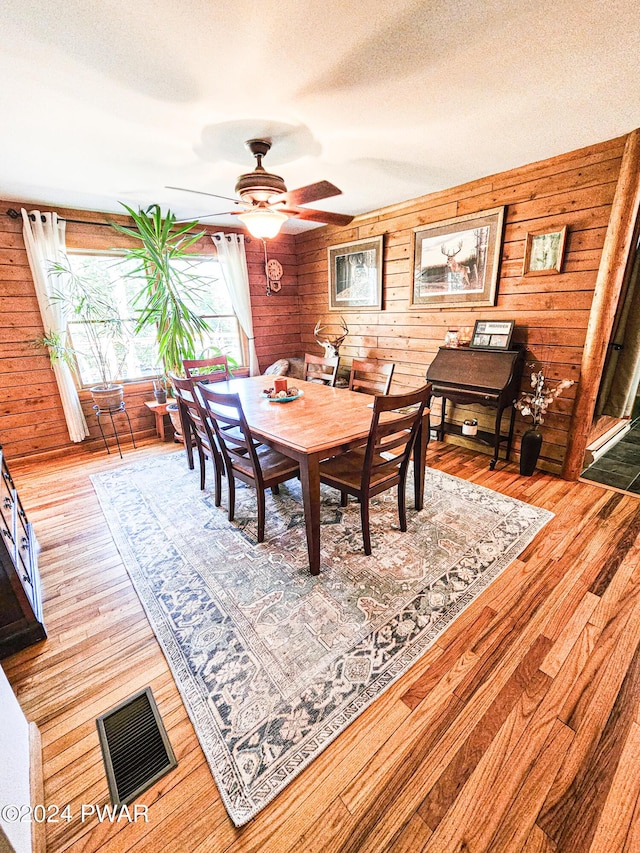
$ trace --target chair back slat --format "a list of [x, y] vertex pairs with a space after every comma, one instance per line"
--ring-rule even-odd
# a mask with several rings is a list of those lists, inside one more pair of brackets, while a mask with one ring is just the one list
[[181, 413], [188, 426], [196, 437], [196, 441], [200, 441], [208, 450], [213, 451], [214, 445], [213, 434], [203, 417], [202, 409], [196, 397], [191, 380], [171, 375], [170, 378]]
[[251, 435], [238, 394], [222, 393], [215, 392], [209, 385], [198, 383], [197, 391], [202, 401], [203, 410], [212, 426], [214, 431], [228, 471], [232, 471], [234, 459], [242, 458], [245, 462], [250, 461], [256, 482], [262, 487], [262, 472], [256, 449], [256, 443]]
[[[399, 395], [376, 396], [373, 415], [365, 457], [362, 476], [362, 489], [368, 489], [372, 479], [379, 481], [381, 477], [386, 481], [391, 478], [394, 482], [403, 481], [425, 407], [428, 403], [431, 395], [431, 384], [428, 383], [415, 391]], [[389, 419], [380, 419], [383, 414], [408, 409], [401, 417]], [[392, 459], [384, 459], [382, 453], [393, 453]]]
[[387, 363], [368, 360], [353, 359], [349, 381], [349, 389], [358, 392], [373, 395], [388, 395], [395, 366], [395, 363]]
[[230, 380], [232, 376], [229, 370], [227, 355], [219, 356], [206, 359], [183, 359], [182, 363], [187, 379], [195, 378], [199, 381], [214, 382]]
[[339, 356], [329, 357], [316, 356], [311, 354], [305, 353], [304, 378], [305, 381], [317, 381], [332, 387], [334, 387], [339, 364]]

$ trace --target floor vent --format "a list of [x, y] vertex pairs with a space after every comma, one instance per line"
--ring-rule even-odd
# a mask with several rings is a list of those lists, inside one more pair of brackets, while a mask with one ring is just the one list
[[150, 688], [148, 687], [96, 719], [112, 803], [117, 805], [130, 803], [160, 778], [176, 766], [176, 760]]

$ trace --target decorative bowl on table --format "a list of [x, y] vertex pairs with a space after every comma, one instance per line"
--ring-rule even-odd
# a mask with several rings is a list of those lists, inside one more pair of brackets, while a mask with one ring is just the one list
[[297, 399], [302, 396], [304, 392], [292, 386], [284, 390], [284, 389], [277, 391], [273, 388], [264, 389], [263, 393], [269, 402], [277, 402], [281, 403], [290, 402]]

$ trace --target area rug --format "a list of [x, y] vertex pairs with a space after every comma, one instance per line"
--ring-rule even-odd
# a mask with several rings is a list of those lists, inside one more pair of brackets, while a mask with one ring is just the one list
[[255, 492], [246, 486], [237, 490], [235, 522], [228, 523], [224, 495], [222, 508], [215, 507], [211, 491], [200, 492], [198, 471], [188, 471], [183, 451], [102, 473], [92, 478], [105, 515], [129, 573], [170, 666], [230, 816], [238, 827], [250, 820], [413, 663], [538, 533], [553, 514], [432, 469], [427, 469], [423, 511], [408, 510], [408, 532], [398, 531], [396, 491], [381, 495], [371, 503], [372, 557], [363, 555], [358, 503], [340, 508], [338, 492], [322, 489], [321, 574], [314, 578], [309, 574], [300, 486], [297, 479], [281, 486], [278, 497], [267, 491], [266, 542], [257, 545]]

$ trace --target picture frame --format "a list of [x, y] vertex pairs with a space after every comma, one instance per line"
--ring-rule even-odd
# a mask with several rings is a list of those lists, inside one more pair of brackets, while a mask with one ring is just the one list
[[383, 237], [379, 236], [335, 245], [328, 248], [328, 264], [329, 310], [342, 312], [353, 311], [380, 310], [382, 306], [382, 283]]
[[557, 274], [561, 271], [564, 255], [567, 233], [567, 225], [561, 228], [540, 230], [527, 233], [526, 238], [523, 268], [523, 275], [527, 276]]
[[509, 350], [511, 343], [515, 321], [498, 321], [476, 320], [469, 348], [473, 349], [494, 350]]
[[420, 227], [414, 229], [413, 265], [413, 279], [410, 294], [410, 308], [416, 309], [450, 307], [490, 306], [495, 304], [505, 211], [503, 206]]

